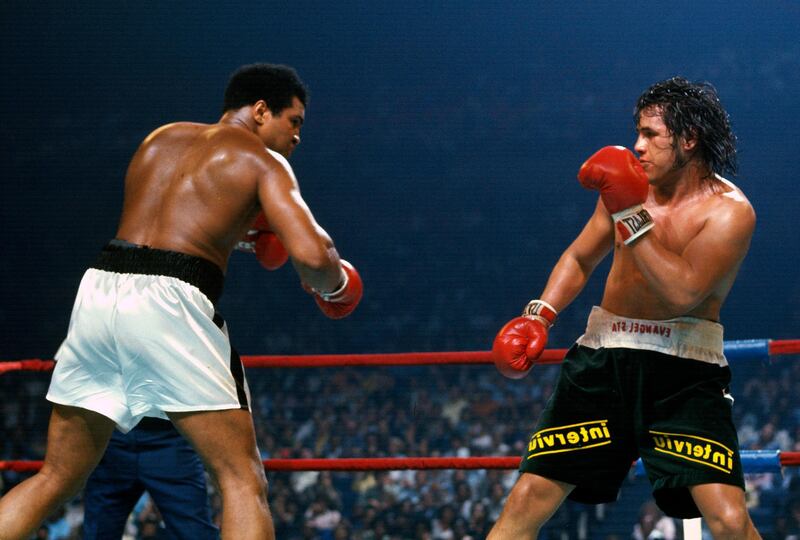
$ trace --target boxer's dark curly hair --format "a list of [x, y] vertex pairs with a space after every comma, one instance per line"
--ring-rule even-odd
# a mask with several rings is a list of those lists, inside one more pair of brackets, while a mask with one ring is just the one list
[[223, 113], [230, 110], [253, 104], [260, 100], [264, 100], [272, 114], [276, 115], [286, 108], [291, 106], [293, 97], [297, 97], [300, 102], [305, 106], [307, 102], [307, 89], [293, 68], [287, 66], [262, 63], [241, 66], [231, 75], [224, 94]]
[[677, 145], [680, 138], [697, 138], [697, 153], [712, 173], [723, 174], [728, 173], [735, 175], [738, 169], [736, 145], [736, 137], [731, 128], [729, 116], [719, 100], [716, 89], [708, 82], [691, 82], [681, 77], [674, 77], [654, 84], [640, 96], [634, 109], [634, 122], [638, 126], [642, 112], [653, 107], [660, 113], [667, 128], [674, 136], [673, 145]]

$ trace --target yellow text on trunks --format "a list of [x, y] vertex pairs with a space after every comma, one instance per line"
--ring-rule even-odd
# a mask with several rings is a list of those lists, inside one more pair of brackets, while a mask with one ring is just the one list
[[650, 431], [655, 447], [655, 451], [671, 455], [676, 457], [708, 466], [730, 474], [733, 468], [733, 451], [721, 443], [701, 437], [685, 434], [669, 433]]
[[530, 453], [528, 457], [547, 454], [581, 450], [611, 444], [611, 436], [607, 424], [607, 420], [603, 419], [545, 429], [534, 433], [529, 442], [528, 449]]

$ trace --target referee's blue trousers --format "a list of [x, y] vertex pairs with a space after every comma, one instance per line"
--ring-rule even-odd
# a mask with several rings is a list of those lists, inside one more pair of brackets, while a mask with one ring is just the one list
[[158, 537], [173, 540], [218, 540], [219, 532], [212, 522], [202, 462], [191, 446], [168, 421], [146, 417], [126, 435], [115, 430], [104, 456], [88, 480], [84, 490], [84, 513], [83, 540], [116, 540], [122, 537], [127, 519], [145, 490], [149, 493], [159, 510], [166, 526]]

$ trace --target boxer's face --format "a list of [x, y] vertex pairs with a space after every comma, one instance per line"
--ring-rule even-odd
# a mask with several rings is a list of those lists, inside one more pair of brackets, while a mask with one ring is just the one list
[[638, 136], [634, 148], [651, 184], [671, 171], [675, 169], [677, 164], [685, 164], [685, 156], [679, 146], [674, 145], [674, 137], [669, 131], [663, 120], [659, 110], [655, 106], [641, 111], [637, 128]]
[[257, 120], [260, 120], [258, 128], [258, 134], [266, 147], [288, 158], [300, 142], [300, 131], [304, 122], [305, 108], [300, 100], [294, 96], [291, 105], [274, 116], [264, 104], [264, 110], [259, 110]]

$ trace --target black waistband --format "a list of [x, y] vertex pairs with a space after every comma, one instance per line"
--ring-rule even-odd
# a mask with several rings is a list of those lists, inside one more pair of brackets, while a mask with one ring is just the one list
[[146, 247], [117, 240], [113, 240], [105, 246], [91, 268], [113, 272], [168, 276], [176, 278], [198, 288], [216, 306], [223, 290], [224, 275], [221, 269], [209, 260], [183, 253]]
[[143, 417], [137, 425], [136, 427], [144, 430], [153, 431], [163, 431], [170, 430], [174, 429], [173, 425], [171, 421], [155, 417]]

